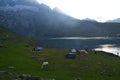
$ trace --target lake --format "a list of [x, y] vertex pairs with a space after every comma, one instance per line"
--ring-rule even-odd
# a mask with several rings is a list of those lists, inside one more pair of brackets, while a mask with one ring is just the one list
[[44, 38], [40, 39], [39, 44], [41, 46], [45, 47], [60, 48], [69, 49], [73, 48], [80, 49], [84, 49], [88, 48], [89, 49], [93, 49], [99, 51], [103, 51], [116, 54], [117, 56], [117, 53], [120, 53], [120, 37], [56, 37], [54, 38]]

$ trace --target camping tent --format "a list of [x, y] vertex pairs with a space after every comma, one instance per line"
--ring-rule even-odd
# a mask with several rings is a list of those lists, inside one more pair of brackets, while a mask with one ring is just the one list
[[35, 49], [34, 47], [34, 51], [40, 51], [44, 48], [40, 47], [36, 47]]
[[75, 54], [71, 53], [67, 54], [66, 53], [66, 58], [70, 58], [74, 59], [76, 56]]
[[76, 53], [77, 51], [77, 50], [73, 48], [74, 49], [71, 49], [72, 54], [73, 53]]
[[87, 54], [89, 53], [85, 50], [80, 50], [79, 52], [83, 54]]

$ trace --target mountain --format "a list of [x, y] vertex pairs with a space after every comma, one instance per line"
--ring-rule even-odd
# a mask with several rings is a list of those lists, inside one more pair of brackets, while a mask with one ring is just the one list
[[[118, 23], [101, 23], [91, 20], [79, 20], [74, 18], [67, 15], [62, 12], [58, 8], [54, 8], [53, 10], [48, 6], [44, 4], [39, 4], [34, 0], [0, 0], [1, 1], [0, 4], [0, 24], [1, 24], [7, 27], [6, 28], [10, 29], [10, 30], [25, 36], [30, 37], [38, 38], [43, 37], [68, 36], [115, 36], [119, 34], [120, 34], [119, 29], [120, 31], [120, 24]], [[8, 3], [14, 3], [12, 6]]]
[[32, 5], [32, 6], [36, 4], [37, 4], [36, 0], [0, 0], [0, 6], [3, 7], [8, 6], [8, 5], [12, 7], [16, 5]]
[[120, 18], [117, 18], [117, 19], [106, 21], [109, 22], [116, 23], [120, 23]]
[[82, 20], [89, 21], [98, 22], [96, 20], [88, 18], [86, 18]]

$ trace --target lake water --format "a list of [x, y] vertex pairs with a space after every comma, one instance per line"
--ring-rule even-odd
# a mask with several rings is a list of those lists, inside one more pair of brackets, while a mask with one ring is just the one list
[[86, 48], [90, 49], [94, 49], [99, 51], [103, 51], [113, 53], [117, 55], [117, 53], [120, 53], [120, 37], [56, 37], [54, 38], [44, 38], [39, 41], [40, 46], [50, 47], [55, 48], [60, 48], [69, 49], [73, 48], [80, 49], [86, 49]]

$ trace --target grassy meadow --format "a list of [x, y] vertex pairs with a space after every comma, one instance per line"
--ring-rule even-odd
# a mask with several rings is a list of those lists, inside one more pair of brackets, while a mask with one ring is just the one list
[[[81, 80], [120, 80], [120, 57], [108, 55], [103, 52], [99, 52], [89, 51], [88, 50], [89, 54], [76, 54], [76, 58], [74, 59], [69, 59], [65, 58], [65, 55], [70, 52], [69, 50], [53, 48], [43, 48], [43, 50], [39, 51], [32, 51], [34, 47], [32, 44], [35, 41], [33, 40], [27, 39], [16, 34], [8, 31], [9, 30], [2, 28], [4, 27], [0, 27], [0, 80], [14, 80], [11, 75], [31, 74], [29, 75], [35, 76], [39, 76], [39, 77], [44, 79], [45, 80], [49, 80], [53, 78], [56, 80], [74, 80], [78, 78]], [[42, 69], [41, 68], [41, 63], [48, 60], [49, 64], [46, 68]], [[1, 73], [1, 71], [5, 71], [8, 73]], [[13, 67], [15, 68], [10, 68]], [[12, 74], [7, 74], [10, 73]]]

